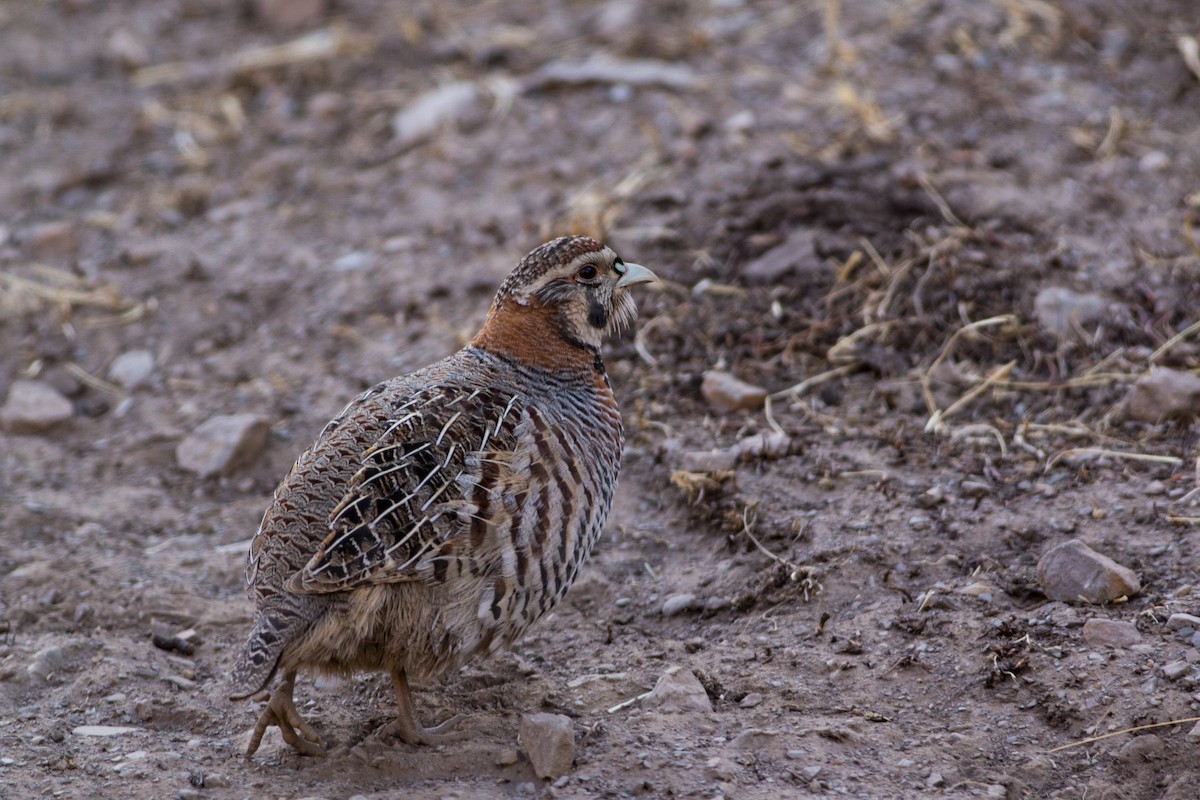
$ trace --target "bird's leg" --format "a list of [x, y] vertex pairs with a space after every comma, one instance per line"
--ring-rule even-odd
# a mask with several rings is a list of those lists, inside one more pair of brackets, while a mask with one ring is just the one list
[[246, 754], [247, 759], [259, 748], [264, 734], [268, 728], [274, 725], [279, 727], [284, 741], [294, 749], [304, 755], [317, 756], [326, 754], [320, 738], [313, 727], [301, 716], [295, 707], [293, 697], [296, 674], [294, 670], [284, 674], [259, 717], [248, 746]]
[[430, 745], [446, 742], [456, 737], [451, 733], [462, 717], [457, 715], [436, 726], [429, 728], [422, 727], [416, 717], [406, 674], [403, 670], [398, 670], [390, 674], [397, 701], [398, 717], [394, 722], [384, 728], [382, 732], [386, 735], [396, 735], [404, 742], [412, 745], [423, 744]]

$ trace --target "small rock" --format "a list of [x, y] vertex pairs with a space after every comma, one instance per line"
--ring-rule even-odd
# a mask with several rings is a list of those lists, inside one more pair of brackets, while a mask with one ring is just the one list
[[996, 591], [996, 587], [991, 583], [984, 581], [980, 581], [972, 583], [957, 590], [960, 594], [976, 597], [986, 602], [990, 602]]
[[749, 282], [759, 284], [775, 284], [793, 272], [810, 273], [822, 266], [815, 252], [815, 234], [809, 228], [801, 228], [791, 232], [784, 242], [774, 247], [748, 263], [742, 269], [742, 275]]
[[1197, 722], [1185, 737], [1190, 743], [1196, 744], [1200, 744], [1200, 722]]
[[1079, 293], [1064, 287], [1049, 287], [1040, 291], [1036, 297], [1034, 306], [1035, 314], [1042, 328], [1061, 338], [1071, 337], [1077, 328], [1103, 320], [1108, 314], [1109, 303], [1104, 297], [1091, 293]]
[[517, 763], [519, 759], [519, 752], [514, 749], [507, 749], [500, 752], [497, 756], [495, 762], [496, 766], [510, 766]]
[[708, 759], [705, 763], [705, 769], [706, 775], [710, 780], [727, 782], [731, 782], [735, 780], [737, 774], [735, 765], [727, 759], [715, 756]]
[[675, 665], [669, 667], [660, 677], [652, 690], [642, 701], [642, 708], [668, 713], [703, 711], [713, 711], [712, 703], [702, 684], [690, 670], [681, 666]]
[[769, 431], [746, 437], [741, 440], [734, 446], [733, 450], [741, 460], [749, 461], [756, 460], [768, 460], [782, 458], [790, 453], [792, 444], [791, 436], [775, 431]]
[[1174, 613], [1169, 616], [1166, 623], [1167, 628], [1171, 630], [1178, 630], [1185, 627], [1190, 627], [1196, 629], [1200, 629], [1200, 617], [1184, 613]]
[[1128, 413], [1132, 419], [1152, 423], [1171, 418], [1188, 419], [1200, 416], [1200, 377], [1188, 372], [1165, 368], [1155, 368], [1136, 381], [1129, 396]]
[[740, 380], [728, 372], [717, 370], [709, 370], [704, 373], [701, 389], [702, 394], [710, 406], [720, 411], [754, 410], [762, 407], [767, 396], [766, 390]]
[[683, 64], [648, 59], [636, 60], [617, 59], [599, 52], [583, 62], [552, 61], [543, 65], [525, 85], [530, 89], [538, 89], [554, 85], [582, 85], [598, 83], [605, 84], [621, 83], [633, 86], [663, 86], [669, 88], [687, 88], [699, 80], [694, 70]]
[[1085, 642], [1092, 645], [1104, 645], [1119, 648], [1126, 648], [1140, 642], [1142, 638], [1140, 633], [1132, 622], [1099, 618], [1093, 618], [1085, 621], [1082, 632]]
[[761, 693], [753, 692], [744, 696], [743, 698], [739, 703], [739, 707], [743, 709], [752, 709], [764, 702], [765, 698]]
[[689, 610], [698, 608], [697, 598], [694, 594], [688, 593], [681, 593], [669, 596], [665, 601], [662, 607], [662, 614], [665, 616], [673, 616]]
[[1148, 496], [1160, 496], [1166, 492], [1166, 486], [1160, 479], [1149, 482], [1143, 491]]
[[481, 109], [481, 97], [479, 89], [472, 82], [452, 82], [421, 95], [393, 117], [392, 126], [395, 141], [404, 146], [411, 146], [430, 138], [445, 125], [462, 122], [479, 113]]
[[197, 427], [195, 431], [177, 446], [176, 455], [180, 467], [205, 478], [229, 473], [255, 459], [266, 445], [270, 429], [269, 421], [254, 414], [237, 414], [213, 417]]
[[45, 259], [68, 259], [74, 256], [80, 247], [81, 239], [78, 229], [74, 224], [68, 221], [46, 222], [35, 226], [30, 230], [28, 239], [36, 256]]
[[77, 736], [98, 737], [110, 737], [136, 733], [139, 729], [132, 727], [100, 725], [84, 725], [74, 728], [72, 732]]
[[110, 35], [105, 46], [105, 56], [111, 61], [123, 68], [131, 71], [146, 66], [149, 62], [149, 54], [145, 45], [138, 37], [126, 28], [119, 28]]
[[253, 5], [255, 16], [269, 28], [276, 32], [286, 32], [312, 26], [318, 22], [325, 13], [326, 0], [254, 0]]
[[681, 470], [688, 472], [725, 472], [732, 471], [736, 468], [738, 461], [738, 454], [731, 450], [711, 450], [707, 451], [689, 451], [683, 454], [680, 465]]
[[1094, 551], [1081, 541], [1076, 539], [1062, 543], [1046, 552], [1038, 562], [1037, 572], [1040, 585], [1049, 599], [1067, 602], [1083, 601], [1098, 604], [1110, 602], [1121, 597], [1137, 594], [1140, 590], [1140, 581], [1133, 571]]
[[770, 745], [778, 735], [777, 731], [757, 729], [752, 728], [740, 732], [729, 742], [728, 747], [733, 750], [760, 752]]
[[4, 406], [0, 408], [0, 428], [15, 434], [28, 434], [45, 432], [68, 421], [74, 415], [74, 408], [71, 402], [50, 385], [39, 381], [19, 380], [13, 383]]
[[27, 668], [28, 674], [48, 681], [50, 677], [64, 668], [67, 660], [65, 652], [59, 647], [49, 647], [36, 652]]
[[557, 714], [537, 713], [523, 715], [519, 726], [518, 741], [528, 757], [536, 775], [541, 779], [558, 778], [570, 770], [574, 760], [575, 746], [573, 725], [569, 717]]
[[337, 272], [348, 272], [361, 270], [370, 267], [374, 262], [374, 257], [369, 253], [361, 251], [353, 251], [337, 258], [332, 264], [332, 268]]
[[1116, 757], [1117, 761], [1126, 765], [1133, 765], [1151, 761], [1159, 757], [1164, 752], [1164, 744], [1161, 738], [1154, 734], [1144, 734], [1131, 739], [1122, 746]]
[[128, 351], [116, 357], [110, 365], [108, 372], [108, 376], [110, 380], [127, 389], [133, 389], [145, 383], [149, 378], [153, 370], [155, 361], [154, 356], [150, 351], [138, 349]]
[[977, 481], [964, 480], [960, 484], [960, 490], [965, 497], [973, 498], [977, 498], [990, 496], [993, 492], [991, 485]]
[[938, 788], [944, 785], [945, 781], [943, 775], [937, 772], [931, 772], [926, 780], [926, 784], [927, 788]]
[[1190, 663], [1184, 660], [1178, 660], [1164, 665], [1161, 669], [1162, 674], [1167, 680], [1172, 681], [1177, 680], [1190, 671], [1192, 667]]

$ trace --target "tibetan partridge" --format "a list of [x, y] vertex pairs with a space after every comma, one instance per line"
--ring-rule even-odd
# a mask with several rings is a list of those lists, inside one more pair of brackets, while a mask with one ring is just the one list
[[276, 675], [281, 676], [251, 736], [247, 757], [256, 751], [267, 728], [278, 725], [286, 742], [302, 754], [324, 753], [319, 735], [294, 707], [293, 692], [298, 669], [337, 674], [379, 670], [390, 674], [400, 716], [387, 730], [411, 745], [444, 739], [444, 727], [424, 729], [414, 715], [407, 679], [427, 680], [449, 673], [470, 659], [507, 647], [563, 597], [604, 527], [617, 480], [623, 438], [621, 418], [600, 354], [601, 340], [630, 324], [637, 311], [628, 287], [657, 279], [648, 268], [623, 261], [609, 248], [585, 236], [549, 241], [526, 256], [500, 286], [481, 331], [459, 352], [414, 373], [380, 383], [358, 397], [324, 429], [279, 486], [250, 547], [246, 572], [248, 593], [256, 608], [256, 621], [231, 673], [232, 699], [243, 699], [264, 691]]

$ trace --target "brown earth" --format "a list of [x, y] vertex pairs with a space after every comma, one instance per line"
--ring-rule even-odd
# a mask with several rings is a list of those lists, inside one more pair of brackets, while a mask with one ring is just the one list
[[[43, 434], [0, 432], [0, 795], [7, 797], [771, 797], [812, 795], [1101, 798], [1200, 797], [1192, 721], [1082, 743], [1082, 739], [1198, 715], [1198, 649], [1166, 617], [1197, 610], [1196, 422], [1130, 422], [1129, 385], [1152, 365], [1200, 369], [1194, 338], [1162, 344], [1197, 320], [1200, 262], [1191, 227], [1200, 214], [1200, 79], [1183, 57], [1200, 30], [1193, 0], [1029, 0], [522, 2], [301, 2], [291, 27], [274, 2], [18, 0], [0, 8], [0, 398], [21, 378], [38, 378], [69, 397], [74, 416]], [[298, 705], [334, 746], [325, 760], [295, 756], [274, 732], [253, 761], [241, 757], [257, 704], [227, 702], [223, 678], [250, 619], [240, 580], [245, 547], [277, 481], [326, 420], [362, 388], [451, 352], [479, 325], [493, 289], [518, 257], [544, 238], [569, 231], [594, 233], [668, 280], [642, 295], [639, 328], [606, 354], [630, 435], [611, 528], [566, 603], [507, 654], [416, 693], [425, 720], [466, 715], [462, 742], [422, 749], [379, 739], [393, 704], [383, 676], [298, 684]], [[1040, 554], [1075, 537], [1139, 573], [1142, 593], [1103, 608], [1048, 602], [1035, 577]], [[272, 423], [264, 453], [230, 476], [202, 479], [179, 468], [176, 445], [202, 422], [220, 413], [257, 413]], [[555, 781], [539, 782], [516, 744], [520, 715], [538, 710], [570, 715], [578, 739], [574, 769]], [[716, 705], [712, 713], [658, 714], [633, 703], [673, 663], [697, 672]], [[719, 366], [779, 394], [768, 410], [715, 412], [700, 395], [702, 373]], [[1034, 298], [1053, 285], [1099, 294], [1099, 311], [1056, 334], [1036, 320]], [[422, 92], [463, 81], [455, 116], [426, 138], [391, 124]], [[109, 381], [113, 358], [142, 348], [155, 358], [146, 382], [129, 390]], [[1082, 638], [1091, 617], [1133, 622], [1141, 641], [1115, 648]], [[700, 457], [778, 426], [782, 449]], [[194, 629], [190, 655], [157, 648], [150, 637]], [[133, 728], [115, 737], [81, 735], [87, 724]], [[1068, 452], [1091, 447], [1163, 460]], [[261, 51], [318, 31], [305, 47]], [[605, 57], [589, 79], [575, 67]]]

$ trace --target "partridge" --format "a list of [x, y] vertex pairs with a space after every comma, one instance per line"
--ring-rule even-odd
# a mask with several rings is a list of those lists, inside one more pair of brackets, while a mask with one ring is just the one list
[[380, 383], [357, 397], [326, 427], [281, 482], [250, 546], [245, 578], [257, 618], [231, 672], [231, 700], [255, 696], [280, 678], [255, 726], [246, 755], [253, 755], [268, 727], [278, 726], [286, 743], [304, 755], [325, 752], [320, 736], [296, 709], [292, 695], [298, 670], [343, 674], [373, 670], [391, 675], [399, 716], [386, 730], [411, 745], [444, 740], [447, 725], [424, 729], [415, 717], [408, 681], [441, 677], [473, 658], [505, 648], [562, 599], [602, 531], [612, 503], [623, 440], [621, 417], [600, 355], [601, 340], [629, 325], [637, 311], [628, 287], [657, 279], [648, 268], [621, 260], [610, 248], [584, 236], [551, 240], [529, 253], [500, 285], [482, 329], [464, 349], [419, 371]]

